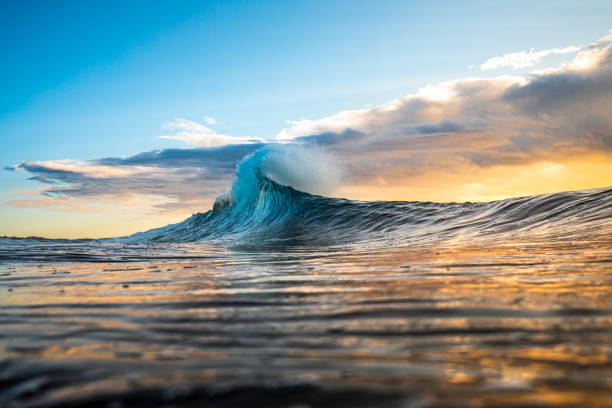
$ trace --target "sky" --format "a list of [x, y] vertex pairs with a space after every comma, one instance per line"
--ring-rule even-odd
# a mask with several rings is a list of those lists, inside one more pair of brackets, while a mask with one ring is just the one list
[[0, 193], [0, 235], [64, 238], [117, 236], [161, 226], [211, 208], [216, 196], [228, 189], [238, 160], [267, 143], [317, 144], [334, 156], [348, 176], [334, 196], [366, 200], [485, 201], [517, 196], [611, 186], [612, 173], [612, 4], [608, 1], [305, 1], [87, 1], [0, 1]]

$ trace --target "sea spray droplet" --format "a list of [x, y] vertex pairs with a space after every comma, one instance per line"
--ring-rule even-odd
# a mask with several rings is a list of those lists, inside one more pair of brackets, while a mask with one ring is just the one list
[[224, 207], [230, 199], [235, 205], [255, 198], [260, 191], [260, 178], [265, 177], [283, 186], [287, 186], [299, 191], [311, 194], [329, 196], [340, 187], [344, 177], [344, 172], [337, 159], [331, 154], [313, 146], [289, 145], [278, 145], [265, 146], [242, 159], [238, 165], [236, 175], [229, 193], [218, 196], [216, 204]]
[[330, 153], [314, 146], [286, 145], [274, 145], [263, 148], [264, 154], [259, 165], [264, 175], [279, 184], [291, 187], [297, 190], [311, 194], [326, 196], [332, 196], [341, 185], [344, 180], [344, 171], [337, 158]]

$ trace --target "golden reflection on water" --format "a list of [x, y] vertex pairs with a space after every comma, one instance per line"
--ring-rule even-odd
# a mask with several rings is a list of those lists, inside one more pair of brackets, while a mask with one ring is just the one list
[[[525, 243], [489, 245], [424, 246], [381, 250], [360, 247], [339, 251], [216, 252], [208, 258], [146, 260], [127, 262], [58, 262], [5, 264], [0, 267], [0, 317], [3, 329], [0, 338], [0, 357], [8, 364], [3, 376], [28, 368], [36, 378], [38, 368], [54, 363], [60, 367], [98, 367], [102, 375], [87, 382], [62, 383], [39, 397], [56, 401], [90, 393], [187, 383], [198, 386], [252, 383], [305, 382], [334, 387], [384, 390], [419, 397], [428, 403], [460, 403], [466, 406], [609, 406], [612, 396], [612, 335], [612, 247], [607, 240], [558, 245]], [[196, 246], [190, 246], [182, 252], [188, 254], [203, 252]]]

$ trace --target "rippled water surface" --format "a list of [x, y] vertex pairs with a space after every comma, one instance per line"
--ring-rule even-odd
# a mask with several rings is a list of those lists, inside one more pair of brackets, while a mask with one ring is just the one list
[[526, 240], [514, 239], [413, 244], [389, 248], [363, 243], [334, 247], [225, 247], [202, 243], [184, 244], [141, 244], [20, 240], [1, 240], [0, 255], [0, 407], [125, 406], [278, 406], [391, 407], [610, 406], [612, 401], [612, 240], [606, 233], [569, 240]]

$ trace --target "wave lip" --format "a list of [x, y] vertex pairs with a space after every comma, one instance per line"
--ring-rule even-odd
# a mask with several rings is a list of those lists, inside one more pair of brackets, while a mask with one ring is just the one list
[[365, 241], [389, 244], [407, 244], [416, 242], [465, 239], [497, 239], [501, 237], [549, 239], [556, 240], [591, 238], [595, 235], [604, 236], [612, 231], [612, 188], [560, 193], [517, 198], [486, 203], [366, 202], [332, 198], [308, 193], [333, 190], [341, 180], [341, 173], [331, 157], [314, 148], [285, 145], [271, 145], [263, 148], [244, 158], [239, 164], [231, 189], [217, 198], [212, 210], [194, 215], [180, 223], [113, 240], [123, 242], [210, 242], [251, 245], [331, 245]]

